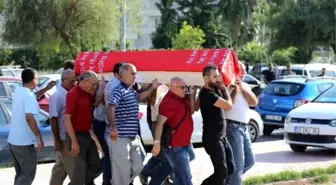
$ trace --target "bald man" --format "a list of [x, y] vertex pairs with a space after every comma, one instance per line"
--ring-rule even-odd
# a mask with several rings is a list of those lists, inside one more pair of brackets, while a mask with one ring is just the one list
[[231, 96], [233, 104], [231, 109], [225, 112], [227, 120], [227, 138], [232, 148], [234, 159], [235, 167], [235, 171], [229, 176], [227, 184], [232, 185], [242, 185], [242, 180], [243, 174], [247, 171], [254, 165], [255, 161], [250, 138], [247, 125], [250, 119], [249, 112], [249, 107], [253, 107], [257, 105], [258, 101], [256, 96], [251, 90], [248, 84], [246, 84], [243, 80], [246, 73], [244, 65], [240, 63], [241, 74], [239, 78], [235, 81], [236, 88], [238, 85], [238, 90], [235, 96]]
[[[189, 153], [188, 153], [191, 142], [191, 137], [193, 130], [193, 122], [192, 115], [194, 112], [196, 90], [191, 86], [189, 98], [185, 96], [187, 86], [184, 80], [178, 77], [171, 78], [169, 91], [163, 99], [159, 107], [159, 113], [156, 124], [154, 145], [152, 152], [154, 156], [157, 156], [160, 152], [162, 146], [166, 156], [174, 174], [174, 184], [192, 185], [190, 168], [189, 163]], [[173, 130], [171, 137], [167, 138], [167, 130]], [[162, 144], [161, 141], [161, 136], [163, 135]]]
[[52, 131], [54, 138], [55, 147], [56, 155], [56, 161], [54, 166], [52, 170], [52, 173], [50, 181], [50, 185], [62, 185], [68, 173], [72, 168], [70, 161], [71, 159], [71, 155], [69, 150], [69, 146], [67, 146], [66, 137], [65, 122], [64, 122], [66, 98], [67, 93], [76, 83], [76, 76], [73, 70], [67, 69], [62, 72], [61, 79], [61, 83], [56, 92], [51, 96], [50, 101], [49, 112]]

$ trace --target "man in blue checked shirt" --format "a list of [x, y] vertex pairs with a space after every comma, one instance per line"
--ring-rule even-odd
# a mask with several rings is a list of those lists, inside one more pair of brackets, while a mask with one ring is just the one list
[[114, 89], [111, 96], [108, 100], [107, 105], [109, 128], [109, 132], [110, 138], [107, 139], [112, 163], [112, 176], [111, 185], [128, 185], [142, 170], [143, 166], [140, 148], [141, 148], [141, 143], [139, 135], [138, 135], [140, 127], [138, 118], [139, 106], [139, 102], [147, 99], [148, 97], [158, 86], [157, 80], [154, 80], [150, 88], [140, 94], [135, 91], [132, 87], [135, 83], [137, 71], [134, 65], [125, 62], [120, 68], [119, 74], [121, 83], [116, 87]]

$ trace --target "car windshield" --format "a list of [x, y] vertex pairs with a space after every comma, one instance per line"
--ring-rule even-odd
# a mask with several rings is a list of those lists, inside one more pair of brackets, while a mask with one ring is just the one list
[[40, 86], [50, 78], [47, 77], [38, 77], [38, 86]]
[[[309, 72], [312, 78], [313, 77], [319, 77], [317, 76], [321, 75], [321, 70], [309, 70]], [[333, 77], [335, 77], [336, 75], [334, 71], [328, 70], [326, 72], [326, 76]]]
[[314, 100], [314, 102], [323, 103], [336, 103], [336, 86], [334, 85], [325, 91]]
[[269, 95], [282, 96], [291, 96], [296, 95], [302, 91], [305, 86], [304, 84], [291, 83], [285, 82], [272, 82], [265, 88], [264, 93]]

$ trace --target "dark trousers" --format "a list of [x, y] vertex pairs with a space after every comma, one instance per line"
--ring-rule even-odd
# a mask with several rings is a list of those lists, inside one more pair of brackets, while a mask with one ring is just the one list
[[[73, 170], [69, 173], [71, 173], [70, 177], [72, 177], [70, 180], [70, 185], [92, 185], [93, 179], [95, 178], [97, 170], [99, 166], [100, 161], [98, 152], [94, 141], [91, 137], [89, 132], [83, 132], [81, 133], [76, 133], [76, 136], [79, 144], [80, 150], [79, 154], [77, 157], [73, 157], [72, 159], [73, 165]], [[71, 141], [69, 137], [67, 137], [67, 141], [69, 142], [70, 149], [71, 151]]]
[[16, 173], [14, 181], [14, 185], [31, 185], [34, 179], [36, 174], [37, 158], [37, 154], [34, 145], [24, 146], [18, 146], [9, 144], [9, 149], [11, 154], [13, 158], [13, 162]]
[[210, 155], [210, 158], [213, 164], [214, 169], [214, 173], [206, 179], [203, 181], [202, 185], [225, 185], [225, 181], [228, 177], [230, 175], [234, 172], [235, 168], [233, 155], [231, 147], [226, 137], [221, 139], [215, 140], [203, 140], [204, 148], [206, 152]]
[[96, 119], [94, 121], [93, 128], [94, 132], [96, 135], [102, 148], [105, 155], [104, 156], [100, 161], [100, 166], [96, 176], [97, 178], [102, 172], [103, 174], [103, 185], [110, 185], [111, 177], [112, 176], [110, 158], [108, 146], [105, 139], [106, 123], [105, 121], [100, 121]]

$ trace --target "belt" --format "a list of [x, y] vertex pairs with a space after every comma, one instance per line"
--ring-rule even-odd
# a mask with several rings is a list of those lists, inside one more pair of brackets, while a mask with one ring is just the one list
[[248, 124], [241, 122], [229, 119], [227, 119], [227, 123], [235, 124], [241, 126], [245, 126]]

